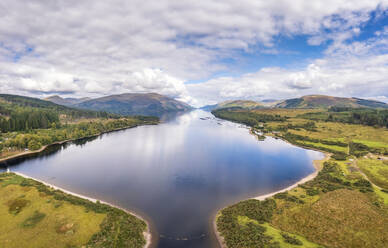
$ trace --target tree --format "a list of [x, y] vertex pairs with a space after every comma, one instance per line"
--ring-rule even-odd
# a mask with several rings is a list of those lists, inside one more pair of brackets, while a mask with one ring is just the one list
[[28, 146], [29, 150], [36, 150], [40, 149], [42, 145], [41, 144], [41, 143], [34, 139], [33, 139], [29, 141]]

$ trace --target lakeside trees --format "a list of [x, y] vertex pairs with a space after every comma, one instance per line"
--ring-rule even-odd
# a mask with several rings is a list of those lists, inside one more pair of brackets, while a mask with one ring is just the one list
[[[349, 126], [345, 124], [354, 124], [366, 126], [375, 126], [370, 129], [377, 130], [380, 125], [384, 125], [388, 119], [388, 110], [374, 109], [357, 109], [334, 107], [322, 113], [322, 111], [303, 113], [303, 110], [298, 110], [288, 109], [288, 113], [281, 109], [273, 109], [271, 114], [264, 110], [222, 109], [211, 112], [217, 117], [237, 122], [242, 123], [255, 129], [260, 129], [265, 133], [271, 133], [276, 136], [284, 139], [294, 144], [305, 147], [316, 149], [333, 153], [336, 159], [342, 160], [346, 159], [349, 155], [362, 156], [369, 152], [377, 154], [388, 154], [388, 147], [380, 142], [368, 142], [355, 138], [352, 129], [355, 126]], [[338, 129], [332, 129], [331, 123], [340, 123], [341, 129], [337, 126], [332, 126]], [[338, 137], [328, 137], [326, 133], [336, 133]], [[341, 134], [343, 132], [349, 133], [348, 137], [344, 139]], [[332, 114], [337, 116], [330, 121], [328, 119]], [[363, 137], [368, 138], [367, 132]], [[378, 122], [378, 125], [371, 125]]]
[[158, 122], [158, 118], [154, 117], [135, 116], [131, 117], [123, 117], [119, 115], [104, 112], [78, 109], [71, 108], [35, 98], [14, 95], [0, 94], [0, 156], [6, 156], [10, 153], [13, 154], [24, 149], [33, 150], [37, 150], [44, 146], [52, 143], [92, 136], [105, 132], [117, 129], [130, 127], [142, 124], [153, 124]]
[[48, 128], [49, 129], [40, 129], [30, 130], [26, 132], [19, 132], [9, 133], [6, 138], [2, 136], [2, 140], [0, 150], [6, 148], [17, 149], [21, 150], [27, 148], [30, 150], [38, 150], [44, 145], [67, 140], [77, 139], [85, 137], [97, 135], [101, 133], [123, 128], [133, 127], [134, 126], [144, 124], [153, 124], [157, 123], [157, 118], [147, 118], [143, 119], [132, 117], [125, 118], [83, 122], [76, 124], [70, 124]]

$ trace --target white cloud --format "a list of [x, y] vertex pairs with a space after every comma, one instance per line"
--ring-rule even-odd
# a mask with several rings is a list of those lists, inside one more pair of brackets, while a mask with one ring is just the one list
[[[197, 97], [201, 102], [236, 97], [246, 98], [273, 95], [297, 94], [311, 90], [329, 91], [343, 87], [354, 81], [350, 75], [347, 80], [333, 78], [351, 73], [365, 79], [365, 74], [360, 73], [361, 61], [346, 61], [348, 68], [336, 62], [340, 52], [352, 54], [370, 55], [370, 43], [344, 45], [344, 41], [359, 34], [361, 25], [370, 19], [370, 12], [374, 10], [385, 10], [388, 5], [388, 0], [346, 0], [292, 1], [218, 0], [208, 1], [186, 0], [153, 1], [145, 0], [79, 1], [75, 0], [27, 1], [1, 0], [0, 5], [0, 91], [23, 94], [50, 94], [54, 92], [93, 96], [126, 92], [146, 92], [155, 91], [194, 103]], [[322, 61], [314, 61], [311, 66], [303, 70], [265, 69], [236, 78], [217, 78], [203, 84], [185, 86], [184, 81], [203, 79], [218, 71], [228, 69], [218, 60], [233, 57], [237, 48], [249, 52], [252, 46], [260, 44], [263, 51], [276, 53], [274, 38], [280, 34], [290, 36], [302, 34], [310, 35], [310, 44], [319, 44], [332, 39], [333, 44]], [[379, 73], [385, 73], [385, 58], [376, 56], [369, 63], [371, 72], [367, 78], [379, 81]], [[329, 66], [332, 62], [339, 64], [339, 69]], [[384, 36], [385, 31], [381, 31], [377, 36]], [[386, 45], [381, 39], [380, 46]]]
[[304, 68], [297, 70], [289, 70], [278, 68], [264, 68], [255, 73], [244, 74], [238, 77], [227, 77], [210, 80], [207, 82], [188, 86], [189, 91], [202, 103], [207, 104], [232, 99], [254, 99], [258, 100], [268, 98], [280, 99], [300, 96], [310, 94], [322, 94], [349, 97], [353, 96], [386, 101], [388, 92], [388, 54], [381, 53], [381, 49], [385, 50], [387, 46], [380, 46], [388, 41], [388, 36], [385, 37], [372, 38], [364, 42], [354, 42], [347, 45], [343, 45], [331, 51], [323, 59], [318, 59]]

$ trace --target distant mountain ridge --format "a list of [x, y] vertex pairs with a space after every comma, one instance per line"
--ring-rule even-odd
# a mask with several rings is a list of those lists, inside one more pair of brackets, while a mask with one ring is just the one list
[[25, 96], [16, 95], [8, 94], [0, 94], [0, 117], [5, 117], [3, 116], [12, 117], [12, 113], [17, 113], [24, 117], [28, 112], [27, 116], [33, 112], [48, 112], [61, 115], [61, 118], [68, 119], [90, 118], [103, 117], [117, 117], [117, 115], [99, 111], [86, 110], [58, 104], [48, 101], [36, 98]]
[[361, 108], [388, 108], [388, 104], [379, 101], [356, 98], [337, 97], [321, 95], [309, 95], [298, 98], [288, 99], [277, 104], [273, 107], [280, 108], [323, 108], [338, 107]]
[[265, 108], [265, 104], [258, 102], [250, 100], [230, 100], [232, 101], [227, 101], [212, 105], [207, 105], [200, 108], [204, 110], [211, 111], [216, 109], [233, 108], [237, 108], [246, 109], [250, 110], [255, 109]]
[[47, 101], [48, 101], [61, 105], [70, 106], [81, 103], [82, 102], [87, 101], [92, 99], [88, 97], [80, 98], [63, 98], [57, 95], [53, 95], [43, 99]]
[[317, 108], [343, 107], [352, 108], [388, 108], [388, 104], [379, 101], [373, 100], [369, 100], [358, 98], [335, 97], [331, 96], [319, 95], [309, 95], [290, 99], [284, 100], [279, 100], [269, 99], [259, 102], [248, 100], [239, 100], [227, 101], [212, 105], [207, 105], [200, 108], [207, 111], [225, 108], [237, 108], [250, 110], [254, 109], [269, 108]]
[[192, 109], [192, 107], [185, 103], [163, 95], [155, 93], [123, 93], [125, 94], [114, 95], [97, 98], [89, 100], [73, 105], [75, 107], [85, 109], [105, 111], [118, 114], [125, 115], [133, 115], [160, 116], [167, 113], [185, 111]]

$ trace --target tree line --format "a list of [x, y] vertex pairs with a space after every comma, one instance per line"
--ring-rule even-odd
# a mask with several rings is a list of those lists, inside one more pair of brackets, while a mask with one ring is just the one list
[[52, 127], [58, 127], [60, 124], [60, 120], [70, 121], [82, 118], [119, 118], [119, 115], [100, 111], [84, 110], [71, 108], [38, 99], [21, 96], [2, 94], [0, 94], [0, 131], [3, 133], [15, 131], [27, 131], [33, 129], [44, 129]]
[[53, 111], [47, 110], [39, 110], [26, 109], [12, 112], [9, 116], [0, 116], [0, 131], [4, 133], [12, 131], [21, 131], [33, 129], [43, 128], [43, 129], [51, 127], [60, 125], [59, 118], [58, 114]]
[[335, 122], [347, 123], [352, 124], [359, 124], [363, 125], [384, 127], [388, 128], [388, 109], [374, 109], [360, 108], [338, 107], [330, 107], [327, 112], [323, 112], [307, 113], [299, 116], [306, 119], [326, 121]]
[[128, 118], [115, 119], [84, 122], [73, 124], [63, 125], [60, 127], [54, 127], [47, 129], [31, 130], [27, 132], [22, 132], [18, 133], [13, 136], [6, 139], [0, 140], [0, 152], [4, 149], [8, 148], [22, 149], [28, 148], [30, 150], [37, 150], [46, 145], [67, 140], [73, 140], [96, 135], [106, 132], [123, 128], [133, 127], [137, 125], [146, 124], [154, 124], [158, 121], [154, 118], [147, 118], [146, 120], [142, 120], [128, 117]]

